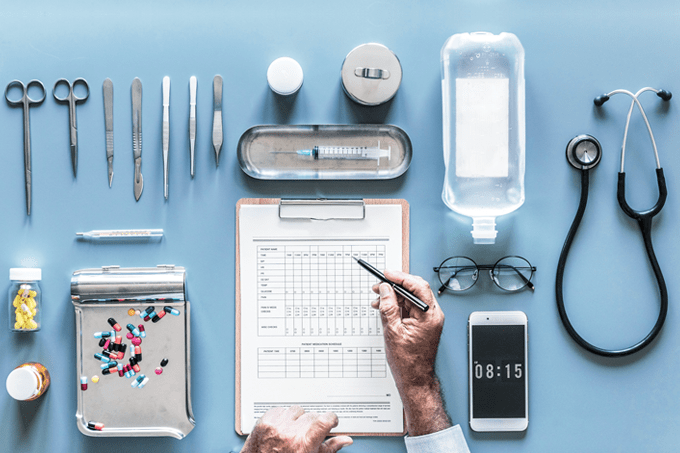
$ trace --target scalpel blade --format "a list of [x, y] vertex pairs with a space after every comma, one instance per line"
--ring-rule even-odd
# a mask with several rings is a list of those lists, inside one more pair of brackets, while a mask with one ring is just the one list
[[103, 94], [104, 100], [105, 122], [106, 144], [106, 153], [108, 164], [108, 175], [109, 185], [111, 188], [113, 175], [113, 157], [114, 153], [113, 130], [113, 85], [111, 79], [108, 78], [103, 81]]
[[133, 150], [134, 168], [134, 194], [137, 201], [140, 199], [143, 188], [143, 179], [141, 171], [142, 157], [142, 84], [139, 78], [134, 78], [131, 89], [132, 105]]
[[213, 82], [214, 96], [214, 110], [213, 127], [212, 138], [214, 150], [215, 152], [216, 166], [219, 166], [219, 160], [220, 152], [223, 142], [222, 108], [222, 92], [223, 80], [220, 75], [216, 75]]

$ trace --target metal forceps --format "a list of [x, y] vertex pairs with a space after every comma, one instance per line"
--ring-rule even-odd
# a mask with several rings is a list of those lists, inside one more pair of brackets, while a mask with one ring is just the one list
[[[77, 126], [76, 113], [76, 105], [85, 102], [89, 96], [89, 87], [86, 80], [82, 78], [75, 79], [72, 85], [67, 79], [63, 78], [56, 81], [53, 90], [53, 95], [56, 101], [64, 104], [68, 104], [69, 108], [70, 138], [70, 146], [74, 178], [77, 174], [78, 148]], [[61, 84], [66, 84], [69, 90], [68, 95], [64, 97], [57, 97], [57, 87]], [[83, 85], [86, 89], [86, 93], [84, 97], [78, 97], [74, 92], [74, 88], [79, 84]]]
[[[26, 86], [20, 80], [13, 80], [7, 86], [5, 92], [5, 97], [8, 104], [13, 107], [23, 107], [24, 154], [25, 176], [26, 206], [28, 216], [31, 210], [31, 164], [30, 121], [30, 107], [39, 105], [45, 100], [46, 92], [43, 83], [38, 80], [31, 80]], [[32, 85], [39, 87], [42, 92], [42, 97], [39, 99], [33, 99], [29, 96], [28, 91]], [[13, 100], [8, 96], [9, 90], [14, 87], [20, 87], [22, 91], [22, 95], [20, 99]]]

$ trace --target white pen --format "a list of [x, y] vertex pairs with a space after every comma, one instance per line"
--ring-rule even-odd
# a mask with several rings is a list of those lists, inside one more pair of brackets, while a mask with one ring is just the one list
[[168, 198], [168, 166], [169, 144], [170, 127], [169, 124], [169, 110], [170, 88], [170, 78], [166, 75], [163, 79], [162, 87], [163, 95], [163, 109], [162, 132], [162, 148], [163, 168], [164, 190], [164, 194], [166, 201]]
[[193, 179], [194, 176], [194, 158], [196, 135], [196, 102], [197, 80], [195, 76], [190, 77], [190, 106], [189, 129], [190, 151], [190, 174]]
[[76, 232], [76, 236], [80, 238], [107, 239], [134, 238], [150, 238], [163, 237], [163, 229], [121, 229], [119, 230], [93, 230], [86, 232]]

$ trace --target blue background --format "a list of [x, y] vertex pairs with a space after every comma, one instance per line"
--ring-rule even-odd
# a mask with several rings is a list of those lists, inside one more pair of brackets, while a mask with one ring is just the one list
[[[626, 347], [643, 337], [657, 318], [658, 296], [636, 224], [619, 211], [615, 198], [619, 152], [629, 100], [616, 96], [600, 110], [593, 108], [592, 97], [620, 87], [634, 91], [646, 85], [678, 91], [680, 10], [675, 2], [589, 1], [356, 1], [145, 2], [123, 1], [4, 2], [0, 16], [0, 83], [40, 78], [49, 90], [45, 103], [31, 111], [33, 154], [33, 214], [25, 215], [21, 111], [0, 102], [1, 271], [28, 265], [43, 268], [44, 316], [40, 333], [19, 335], [0, 327], [0, 377], [30, 359], [44, 363], [53, 375], [51, 390], [37, 403], [19, 404], [0, 391], [0, 451], [230, 451], [244, 443], [234, 432], [234, 308], [235, 202], [242, 197], [404, 197], [411, 205], [411, 271], [436, 284], [432, 267], [448, 256], [459, 253], [487, 263], [507, 254], [525, 255], [537, 268], [534, 293], [502, 294], [485, 277], [466, 295], [441, 295], [446, 322], [437, 364], [449, 413], [461, 425], [472, 451], [584, 452], [674, 451], [680, 438], [679, 329], [677, 268], [680, 164], [677, 97], [666, 107], [649, 92], [642, 97], [653, 127], [668, 182], [669, 200], [654, 225], [653, 238], [668, 284], [670, 307], [665, 328], [651, 347], [627, 359], [603, 359], [584, 352], [568, 337], [558, 318], [553, 290], [558, 256], [579, 199], [579, 174], [565, 162], [565, 144], [577, 134], [590, 133], [602, 142], [605, 157], [592, 176], [590, 204], [570, 257], [565, 278], [567, 309], [576, 328], [589, 340], [604, 347]], [[186, 266], [192, 311], [192, 393], [196, 427], [186, 439], [91, 439], [77, 432], [74, 318], [68, 283], [74, 270], [105, 265], [154, 266], [165, 262]], [[441, 98], [439, 52], [446, 39], [456, 32], [514, 32], [526, 50], [526, 203], [516, 212], [498, 219], [499, 238], [494, 246], [472, 246], [469, 220], [447, 210], [440, 197], [443, 179]], [[250, 179], [239, 169], [235, 150], [240, 135], [253, 124], [327, 124], [389, 122], [405, 129], [413, 142], [413, 162], [404, 176], [392, 181], [332, 182], [269, 182]], [[465, 325], [472, 310], [525, 310], [529, 319], [530, 426], [524, 434], [474, 434], [468, 427]], [[365, 42], [381, 42], [397, 54], [405, 71], [401, 87], [391, 104], [374, 108], [358, 106], [346, 98], [340, 84], [340, 67], [349, 50]], [[653, 205], [657, 196], [652, 151], [638, 113], [632, 122], [628, 163], [628, 201], [637, 209]], [[80, 155], [77, 179], [72, 176], [68, 139], [67, 108], [52, 99], [51, 86], [59, 77], [88, 79], [92, 96], [78, 111]], [[143, 80], [143, 193], [139, 203], [134, 200], [129, 86], [135, 76]], [[264, 79], [269, 63], [282, 55], [297, 59], [305, 73], [304, 85], [294, 100], [277, 100]], [[164, 228], [164, 240], [149, 244], [101, 244], [75, 241], [75, 232], [108, 228]], [[161, 82], [164, 75], [171, 76], [170, 200], [163, 200], [161, 145]], [[107, 76], [114, 82], [115, 172], [112, 188], [108, 188], [101, 83]], [[213, 75], [224, 76], [224, 147], [216, 169], [211, 142]], [[198, 132], [195, 179], [189, 178], [188, 125], [188, 78], [198, 77]], [[404, 452], [400, 438], [358, 438], [348, 452]], [[0, 323], [7, 325], [7, 310], [1, 310]]]

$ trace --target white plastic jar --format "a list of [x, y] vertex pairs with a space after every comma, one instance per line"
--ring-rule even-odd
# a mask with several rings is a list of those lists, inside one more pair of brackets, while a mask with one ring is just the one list
[[18, 332], [32, 332], [40, 330], [41, 324], [41, 314], [42, 310], [41, 303], [42, 293], [39, 284], [41, 277], [41, 268], [11, 268], [9, 272], [9, 276], [11, 283], [8, 293], [9, 309], [9, 326], [11, 331]]

